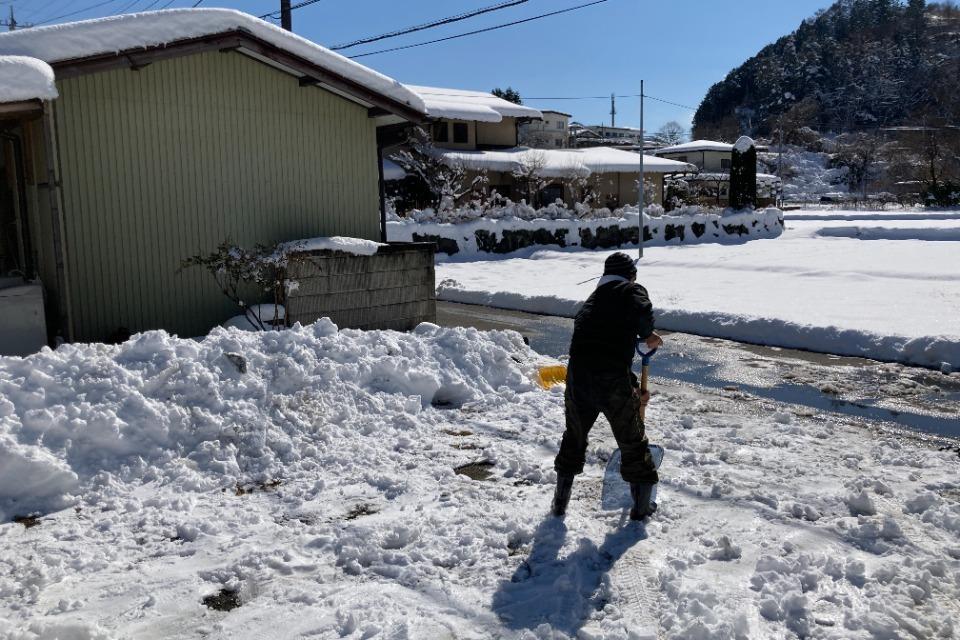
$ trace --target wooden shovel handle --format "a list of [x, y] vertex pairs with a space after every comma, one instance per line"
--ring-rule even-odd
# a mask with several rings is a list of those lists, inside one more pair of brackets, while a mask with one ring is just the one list
[[[644, 364], [641, 371], [640, 386], [640, 391], [641, 397], [648, 392], [648, 387], [649, 365]], [[645, 417], [645, 411], [646, 405], [642, 403], [639, 408], [639, 414], [642, 421]]]

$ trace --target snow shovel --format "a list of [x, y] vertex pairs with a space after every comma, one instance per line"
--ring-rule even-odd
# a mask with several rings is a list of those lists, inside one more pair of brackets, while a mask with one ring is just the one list
[[567, 367], [561, 364], [555, 365], [545, 365], [537, 368], [537, 382], [544, 390], [549, 389], [557, 384], [564, 383], [566, 379]]
[[[641, 356], [641, 365], [640, 392], [641, 396], [648, 392], [648, 387], [649, 367], [652, 356], [656, 353], [657, 349], [654, 349], [647, 353], [640, 352], [638, 347], [638, 352]], [[639, 410], [641, 421], [644, 421], [646, 404], [641, 404]]]

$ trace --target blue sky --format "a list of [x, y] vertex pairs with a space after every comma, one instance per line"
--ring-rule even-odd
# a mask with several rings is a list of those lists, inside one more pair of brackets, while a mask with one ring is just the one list
[[[609, 123], [609, 99], [571, 100], [533, 100], [538, 97], [599, 96], [638, 94], [640, 77], [646, 81], [646, 94], [696, 108], [709, 86], [764, 46], [796, 28], [803, 19], [830, 5], [830, 0], [686, 0], [682, 1], [608, 0], [602, 4], [496, 31], [438, 44], [361, 58], [363, 63], [403, 82], [480, 90], [510, 85], [519, 90], [528, 105], [565, 111], [586, 124]], [[294, 32], [328, 46], [495, 4], [497, 0], [322, 0], [293, 11]], [[578, 5], [589, 0], [529, 0], [524, 4], [434, 29], [348, 50], [350, 54], [429, 40]], [[13, 0], [20, 21], [37, 21], [100, 3], [105, 0]], [[689, 125], [693, 111], [647, 100], [646, 129], [651, 132], [670, 119]], [[105, 4], [70, 18], [98, 17], [125, 9], [132, 11], [160, 7], [169, 0], [106, 0]], [[259, 15], [279, 8], [279, 0], [204, 0], [201, 6], [226, 6]], [[617, 100], [617, 124], [639, 125], [639, 100], [626, 98]], [[172, 0], [171, 8], [192, 5], [195, 0]]]

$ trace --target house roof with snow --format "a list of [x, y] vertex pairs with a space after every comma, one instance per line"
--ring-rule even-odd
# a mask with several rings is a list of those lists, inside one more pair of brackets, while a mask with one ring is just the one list
[[0, 55], [0, 103], [10, 103], [37, 100], [51, 100], [59, 96], [55, 85], [53, 69], [45, 62], [32, 57]]
[[734, 145], [727, 143], [717, 141], [703, 140], [696, 140], [686, 143], [666, 147], [656, 150], [656, 155], [690, 152], [711, 151], [728, 152], [732, 152]]
[[513, 103], [486, 92], [411, 85], [406, 87], [416, 93], [424, 101], [429, 117], [484, 122], [500, 122], [505, 117], [542, 119], [542, 111]]
[[[470, 170], [483, 171], [512, 172], [526, 167], [537, 166], [536, 173], [544, 177], [568, 177], [573, 174], [586, 176], [597, 173], [631, 173], [640, 171], [641, 155], [608, 147], [599, 147], [579, 149], [531, 149], [524, 146], [510, 149], [473, 151], [437, 150], [438, 157], [444, 162], [450, 164], [457, 163]], [[671, 173], [696, 172], [696, 166], [653, 156], [643, 155], [644, 169], [647, 173]]]
[[401, 83], [308, 40], [245, 13], [228, 9], [198, 9], [167, 10], [121, 15], [8, 32], [0, 34], [0, 55], [30, 56], [48, 63], [59, 78], [120, 66], [138, 68], [156, 59], [209, 50], [236, 50], [298, 76], [303, 84], [314, 84], [372, 106], [412, 119], [422, 119], [426, 109], [422, 99]]

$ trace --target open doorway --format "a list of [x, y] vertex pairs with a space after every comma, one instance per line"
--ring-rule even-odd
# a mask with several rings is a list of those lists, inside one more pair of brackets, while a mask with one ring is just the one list
[[0, 279], [18, 278], [25, 282], [36, 277], [36, 272], [30, 240], [29, 219], [26, 208], [26, 192], [23, 135], [22, 128], [18, 122], [0, 122]]

